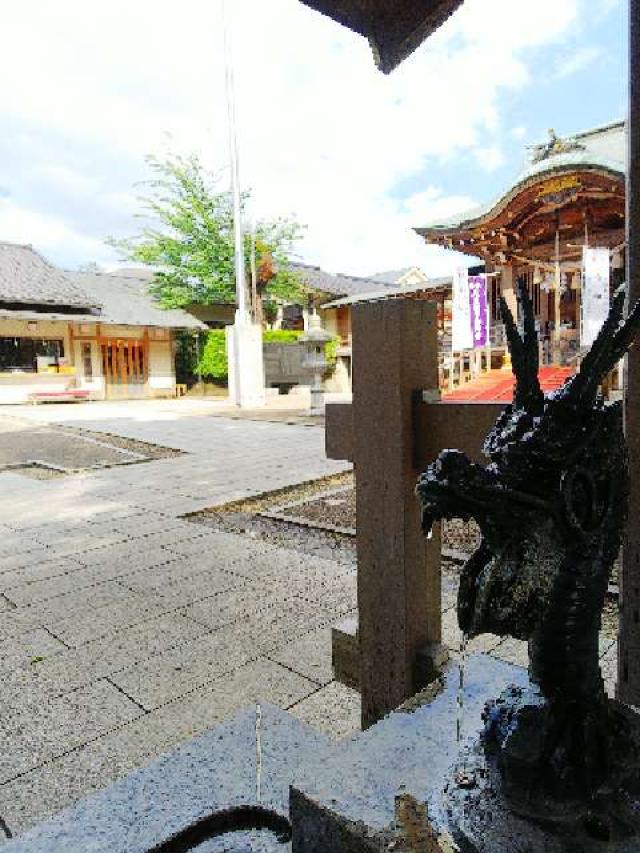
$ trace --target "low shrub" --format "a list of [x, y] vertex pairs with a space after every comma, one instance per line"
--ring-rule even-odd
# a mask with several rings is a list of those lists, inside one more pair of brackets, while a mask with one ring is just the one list
[[[216, 382], [226, 382], [228, 378], [228, 366], [225, 330], [212, 330], [207, 333], [200, 360], [193, 371], [204, 378], [208, 378]], [[305, 333], [298, 330], [263, 330], [263, 343], [270, 344], [298, 344], [300, 336]], [[334, 337], [325, 344], [325, 354], [329, 371], [335, 366], [337, 349], [340, 343], [340, 337]]]
[[294, 344], [298, 343], [299, 339], [303, 332], [298, 330], [292, 330], [276, 329], [274, 330], [263, 330], [263, 343]]
[[226, 382], [228, 378], [228, 365], [226, 347], [226, 338], [224, 329], [216, 329], [208, 332], [199, 362], [196, 368], [196, 372], [203, 376], [218, 382]]

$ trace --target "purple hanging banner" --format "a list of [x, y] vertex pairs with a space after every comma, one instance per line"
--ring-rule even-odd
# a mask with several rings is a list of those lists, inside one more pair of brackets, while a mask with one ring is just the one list
[[469, 276], [469, 298], [471, 313], [471, 324], [474, 348], [481, 348], [489, 345], [488, 300], [487, 297], [487, 281], [485, 276]]

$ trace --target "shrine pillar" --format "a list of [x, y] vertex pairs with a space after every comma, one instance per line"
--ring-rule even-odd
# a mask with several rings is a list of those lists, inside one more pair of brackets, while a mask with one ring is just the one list
[[[617, 695], [624, 702], [640, 706], [640, 525], [637, 521], [640, 517], [640, 348], [636, 345], [629, 350], [625, 396], [625, 426], [630, 466], [630, 489], [628, 518], [621, 576], [620, 624], [618, 644], [618, 676]], [[627, 180], [626, 195], [627, 275], [629, 303], [634, 304], [640, 297], [640, 0], [629, 0], [629, 110], [627, 132]]]
[[501, 273], [501, 295], [505, 300], [515, 320], [517, 320], [518, 314], [516, 287], [516, 277], [515, 268], [513, 263], [505, 264], [500, 267]]

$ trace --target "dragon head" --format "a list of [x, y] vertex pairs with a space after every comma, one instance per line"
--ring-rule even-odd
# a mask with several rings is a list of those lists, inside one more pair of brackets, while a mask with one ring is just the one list
[[624, 290], [617, 291], [607, 319], [579, 371], [558, 390], [545, 396], [538, 380], [538, 345], [533, 310], [522, 279], [518, 281], [518, 297], [524, 326], [520, 332], [504, 299], [500, 304], [516, 381], [513, 402], [503, 411], [485, 441], [486, 467], [472, 463], [463, 453], [445, 449], [420, 477], [417, 486], [425, 532], [438, 520], [452, 518], [475, 519], [481, 531], [481, 544], [462, 570], [458, 602], [459, 627], [470, 637], [487, 632], [529, 640], [546, 619], [574, 620], [581, 631], [591, 627], [591, 620], [599, 621], [610, 570], [619, 549], [625, 517], [627, 482], [627, 464], [620, 403], [605, 403], [598, 389], [603, 379], [630, 347], [640, 319], [638, 305], [624, 321]]

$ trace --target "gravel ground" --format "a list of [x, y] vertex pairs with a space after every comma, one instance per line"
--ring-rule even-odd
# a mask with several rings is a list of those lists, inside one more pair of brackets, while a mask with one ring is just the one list
[[[267, 493], [252, 499], [212, 508], [189, 516], [190, 520], [218, 530], [241, 533], [305, 553], [355, 565], [357, 560], [355, 536], [322, 528], [324, 524], [344, 529], [355, 528], [355, 498], [354, 475], [349, 472], [287, 489]], [[465, 554], [471, 553], [479, 545], [480, 533], [476, 522], [455, 519], [443, 523], [443, 548]], [[461, 568], [459, 561], [442, 557], [443, 604], [445, 608], [455, 604]], [[607, 601], [603, 615], [602, 630], [605, 637], [616, 640], [618, 631], [618, 602], [613, 598]], [[264, 517], [263, 512], [277, 513], [280, 518]], [[309, 526], [299, 523], [298, 518], [310, 522]], [[617, 577], [617, 567], [614, 571], [613, 582]]]
[[241, 500], [215, 507], [208, 508], [190, 516], [191, 521], [212, 516], [231, 513], [256, 513], [268, 510], [272, 510], [295, 503], [313, 499], [318, 495], [334, 489], [340, 489], [353, 484], [352, 472], [346, 472], [302, 483], [295, 486], [272, 491], [247, 499]]
[[355, 537], [315, 528], [308, 528], [295, 523], [288, 523], [245, 513], [231, 513], [200, 514], [190, 517], [192, 521], [203, 524], [215, 530], [244, 534], [257, 539], [262, 539], [282, 547], [298, 551], [306, 555], [328, 559], [351, 565], [356, 565], [356, 548]]
[[[289, 495], [286, 503], [280, 507], [272, 505], [281, 515], [304, 519], [317, 524], [328, 524], [338, 527], [355, 529], [356, 525], [355, 490], [353, 474], [344, 475], [344, 485], [327, 494], [304, 501]], [[443, 523], [443, 548], [470, 553], [478, 546], [480, 539], [480, 532], [475, 522], [455, 519]]]
[[344, 473], [300, 484], [294, 487], [278, 490], [254, 497], [211, 508], [189, 515], [188, 519], [216, 530], [243, 534], [310, 555], [334, 560], [352, 565], [356, 564], [356, 546], [354, 537], [327, 530], [304, 526], [264, 517], [260, 513], [277, 509], [286, 504], [315, 500], [315, 496], [326, 492], [352, 486], [352, 473]]
[[[355, 528], [355, 490], [353, 473], [349, 472], [313, 481], [294, 487], [267, 493], [253, 498], [206, 509], [188, 516], [190, 520], [217, 530], [240, 533], [270, 541], [281, 546], [311, 554], [350, 563], [356, 563], [355, 535], [324, 528], [323, 524], [347, 530]], [[475, 523], [445, 522], [443, 545], [447, 548], [458, 551], [473, 550], [479, 534]], [[443, 559], [443, 572], [451, 575], [457, 586], [458, 567]], [[276, 513], [280, 518], [267, 517], [261, 513]], [[300, 519], [310, 522], [309, 526], [298, 523]], [[293, 519], [289, 523], [286, 517]]]
[[353, 485], [348, 485], [339, 490], [335, 489], [330, 493], [308, 501], [288, 503], [279, 509], [280, 515], [301, 518], [317, 524], [328, 524], [338, 527], [355, 530], [356, 519], [355, 502], [355, 489]]

